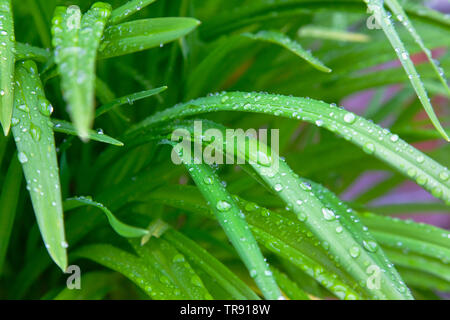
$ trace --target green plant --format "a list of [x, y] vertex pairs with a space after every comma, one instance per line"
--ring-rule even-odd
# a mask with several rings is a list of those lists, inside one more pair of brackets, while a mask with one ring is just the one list
[[[258, 0], [179, 0], [81, 1], [38, 0], [16, 1], [0, 0], [0, 119], [5, 135], [0, 137], [0, 298], [86, 299], [119, 298], [184, 299], [303, 299], [336, 297], [340, 299], [437, 299], [436, 292], [450, 292], [450, 232], [437, 227], [389, 216], [405, 213], [448, 211], [450, 195], [448, 152], [447, 110], [435, 106], [448, 103], [449, 91], [444, 72], [450, 62], [447, 48], [437, 62], [430, 50], [448, 45], [450, 21], [447, 16], [423, 6], [422, 1]], [[182, 166], [172, 162], [178, 146], [171, 134], [180, 129], [195, 147], [229, 159], [247, 160], [237, 165], [210, 165], [200, 162], [195, 153]], [[278, 154], [253, 137], [238, 135], [236, 145], [230, 148], [228, 142], [204, 138], [209, 130], [225, 136], [228, 128], [259, 128], [280, 129]], [[374, 205], [374, 201], [410, 179], [441, 202], [416, 203], [412, 196], [407, 204], [390, 206]], [[371, 88], [376, 92], [362, 117], [335, 105], [350, 94]], [[341, 201], [342, 195], [363, 173], [383, 170], [385, 177], [350, 201]], [[81, 265], [83, 290], [64, 289], [67, 266]], [[365, 23], [371, 14], [382, 30], [369, 30]], [[403, 87], [387, 99], [382, 99], [393, 83]], [[415, 54], [424, 50], [427, 63], [413, 63]], [[419, 150], [419, 143], [432, 140], [436, 143], [431, 150]], [[399, 59], [402, 65], [385, 69], [382, 64]], [[22, 23], [31, 16], [36, 29]], [[196, 132], [196, 121], [202, 120], [202, 132]]]

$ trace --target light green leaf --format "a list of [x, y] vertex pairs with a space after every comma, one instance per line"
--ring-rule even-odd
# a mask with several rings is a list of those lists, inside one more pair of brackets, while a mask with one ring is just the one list
[[115, 24], [119, 23], [127, 18], [133, 14], [139, 11], [152, 3], [156, 1], [157, 0], [129, 0], [128, 2], [121, 6], [113, 10], [111, 16], [109, 23], [111, 24]]
[[135, 93], [118, 98], [103, 105], [96, 110], [96, 118], [103, 114], [119, 106], [126, 104], [132, 104], [137, 101], [150, 97], [166, 90], [167, 86], [156, 88]]
[[119, 220], [113, 215], [111, 211], [102, 204], [94, 201], [88, 197], [76, 197], [64, 200], [64, 210], [67, 211], [86, 205], [95, 207], [103, 211], [106, 216], [107, 216], [109, 223], [116, 233], [123, 237], [128, 238], [135, 238], [145, 236], [150, 232], [148, 230], [130, 226], [124, 223]]
[[[125, 145], [122, 142], [104, 134], [101, 130], [96, 131], [92, 130], [88, 130], [88, 138], [97, 141], [117, 146], [121, 146]], [[53, 119], [52, 121], [54, 125], [53, 129], [55, 132], [59, 132], [72, 135], [77, 135], [77, 132], [74, 126], [69, 122], [62, 120], [57, 119]]]
[[235, 92], [216, 94], [183, 103], [149, 117], [129, 130], [127, 139], [133, 140], [140, 136], [143, 130], [152, 126], [182, 117], [205, 113], [223, 111], [238, 111], [269, 114], [276, 116], [306, 121], [329, 130], [342, 137], [363, 149], [367, 154], [372, 155], [385, 162], [429, 191], [436, 197], [450, 204], [450, 175], [447, 169], [426, 155], [405, 142], [396, 135], [365, 119], [334, 105], [312, 99], [292, 97], [262, 93], [254, 93]]
[[11, 4], [11, 0], [0, 0], [0, 43], [2, 44], [0, 47], [0, 55], [2, 58], [0, 61], [0, 122], [3, 128], [4, 135], [8, 135], [10, 128], [13, 110], [14, 92], [14, 76], [15, 54], [15, 39]]
[[176, 18], [157, 18], [132, 21], [109, 27], [105, 30], [104, 39], [101, 44], [99, 51], [99, 58], [108, 58], [127, 54], [148, 49], [154, 47], [158, 47], [184, 36], [189, 33], [201, 23], [197, 19], [178, 17]]
[[437, 116], [436, 116], [425, 88], [407, 50], [397, 33], [394, 27], [391, 19], [388, 15], [383, 6], [383, 2], [380, 0], [368, 0], [367, 5], [370, 11], [373, 12], [377, 22], [379, 23], [395, 51], [403, 67], [404, 68], [417, 95], [432, 123], [437, 130], [448, 142], [450, 139], [445, 131], [442, 127]]
[[249, 230], [243, 214], [240, 209], [221, 183], [216, 175], [209, 166], [203, 164], [185, 163], [185, 165], [196, 184], [209, 204], [216, 217], [226, 234], [245, 264], [251, 275], [266, 298], [267, 299], [278, 299], [282, 297], [277, 285], [267, 264], [264, 259], [252, 234]]
[[98, 2], [93, 5], [89, 11], [82, 16], [80, 9], [76, 6], [72, 6], [66, 9], [65, 7], [58, 7], [55, 12], [52, 29], [53, 37], [53, 44], [55, 48], [55, 58], [61, 77], [61, 84], [64, 97], [68, 105], [67, 107], [75, 127], [80, 138], [86, 141], [88, 138], [88, 130], [92, 127], [95, 111], [94, 101], [95, 87], [95, 64], [98, 47], [107, 21], [111, 13], [111, 8], [109, 4]]
[[257, 40], [265, 41], [277, 44], [287, 49], [303, 59], [313, 66], [315, 68], [323, 72], [331, 72], [332, 70], [323, 64], [320, 60], [315, 57], [308, 51], [303, 48], [300, 43], [290, 38], [282, 33], [275, 31], [267, 31], [263, 30], [258, 32], [254, 34], [250, 33], [245, 33], [242, 35], [252, 39]]
[[47, 249], [51, 257], [64, 272], [67, 266], [67, 257], [66, 252], [67, 244], [65, 237], [61, 193], [57, 160], [51, 121], [50, 122], [51, 106], [44, 94], [35, 63], [29, 60], [19, 63], [16, 69], [16, 77], [15, 100], [12, 124], [12, 129], [18, 151], [18, 158], [22, 165], [38, 224]]

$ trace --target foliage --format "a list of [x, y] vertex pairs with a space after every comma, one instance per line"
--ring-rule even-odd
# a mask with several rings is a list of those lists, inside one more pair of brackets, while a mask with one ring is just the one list
[[[422, 1], [374, 0], [242, 0], [141, 0], [96, 2], [85, 0], [0, 0], [0, 121], [5, 135], [0, 137], [0, 297], [12, 299], [127, 299], [428, 299], [450, 291], [450, 233], [444, 229], [395, 217], [420, 212], [447, 212], [450, 201], [447, 131], [449, 89], [444, 73], [450, 63], [448, 46], [450, 18], [423, 5]], [[234, 149], [219, 141], [198, 140], [195, 123], [202, 119], [202, 137], [208, 128], [224, 134], [230, 128], [280, 129], [278, 155], [252, 137], [241, 136]], [[176, 143], [171, 141], [173, 130], [183, 130], [194, 145], [232, 160], [246, 158], [247, 164], [210, 165], [197, 162], [195, 155], [182, 165], [175, 165]], [[420, 204], [411, 195], [404, 205], [377, 205], [376, 201], [410, 180], [435, 200]], [[337, 105], [349, 96], [370, 89], [375, 93], [361, 116]], [[350, 199], [344, 194], [362, 177], [374, 171], [383, 171], [383, 179]], [[67, 266], [81, 266], [83, 289], [76, 292], [65, 288]], [[418, 53], [424, 52], [425, 62], [418, 61]]]

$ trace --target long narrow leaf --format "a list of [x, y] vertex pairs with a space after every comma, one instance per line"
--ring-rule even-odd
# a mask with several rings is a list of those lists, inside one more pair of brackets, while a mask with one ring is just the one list
[[11, 4], [11, 0], [0, 0], [0, 54], [1, 58], [0, 63], [0, 122], [3, 128], [4, 135], [7, 135], [10, 129], [12, 115], [13, 111], [14, 92], [14, 76], [15, 54], [15, 39]]
[[60, 7], [56, 9], [52, 30], [53, 34], [53, 44], [55, 48], [55, 59], [58, 66], [61, 77], [63, 94], [68, 106], [68, 110], [79, 136], [84, 140], [88, 140], [88, 131], [92, 126], [94, 118], [94, 106], [95, 64], [98, 47], [107, 21], [111, 13], [111, 8], [109, 4], [99, 2], [94, 4], [90, 10], [82, 16], [79, 7], [73, 6], [68, 8]]
[[46, 247], [51, 257], [64, 272], [67, 266], [67, 256], [66, 252], [67, 244], [65, 237], [61, 193], [57, 160], [51, 121], [49, 117], [51, 112], [50, 104], [45, 97], [35, 63], [29, 60], [24, 62], [20, 62], [16, 69], [15, 103], [12, 121], [13, 125], [12, 129], [18, 151], [18, 159], [22, 165], [38, 224]]
[[372, 155], [385, 162], [429, 191], [436, 197], [442, 199], [446, 202], [450, 202], [450, 175], [447, 169], [429, 157], [408, 144], [396, 135], [365, 119], [334, 105], [312, 99], [291, 97], [261, 93], [251, 93], [235, 92], [217, 94], [184, 103], [151, 116], [129, 130], [128, 137], [135, 137], [145, 129], [157, 123], [165, 122], [174, 119], [203, 113], [223, 111], [238, 111], [271, 114], [277, 116], [306, 121], [329, 130], [362, 148], [367, 154]]

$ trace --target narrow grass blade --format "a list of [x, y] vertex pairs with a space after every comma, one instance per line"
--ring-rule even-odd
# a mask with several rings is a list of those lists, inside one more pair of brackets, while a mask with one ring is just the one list
[[359, 42], [364, 43], [369, 41], [370, 37], [365, 34], [345, 31], [325, 28], [321, 27], [313, 26], [305, 26], [300, 28], [297, 33], [299, 37], [307, 37], [319, 39], [338, 41], [351, 42]]
[[418, 73], [403, 43], [397, 33], [390, 18], [384, 8], [382, 0], [368, 0], [367, 5], [370, 11], [374, 13], [377, 22], [379, 23], [395, 51], [403, 67], [404, 68], [417, 95], [432, 123], [439, 133], [448, 141], [450, 141], [450, 139], [445, 131], [442, 127], [434, 111], [427, 93]]
[[29, 60], [24, 62], [20, 62], [16, 69], [15, 105], [13, 114], [12, 129], [18, 151], [18, 158], [22, 165], [38, 224], [46, 247], [51, 257], [64, 272], [67, 266], [67, 256], [66, 252], [67, 244], [65, 237], [62, 204], [57, 160], [51, 121], [49, 116], [51, 112], [50, 103], [46, 100], [38, 74], [37, 68], [34, 62]]
[[11, 0], [0, 0], [0, 54], [1, 58], [0, 63], [0, 122], [3, 128], [4, 135], [8, 135], [10, 129], [13, 110], [14, 94], [14, 76], [15, 54], [15, 39], [11, 4]]
[[226, 290], [233, 299], [243, 300], [244, 299], [258, 300], [259, 298], [249, 287], [232, 272], [218, 260], [193, 241], [179, 232], [173, 229], [170, 229], [164, 233], [163, 238], [169, 242], [186, 257], [190, 264], [194, 266], [197, 269], [201, 269], [206, 273], [225, 290]]
[[105, 25], [111, 13], [111, 8], [109, 4], [98, 2], [93, 5], [89, 11], [82, 16], [80, 9], [76, 6], [72, 6], [68, 8], [60, 7], [56, 9], [52, 27], [53, 39], [53, 44], [55, 48], [55, 58], [61, 77], [61, 83], [63, 94], [68, 106], [67, 107], [78, 134], [82, 140], [86, 141], [88, 138], [88, 130], [92, 127], [95, 111], [94, 101], [95, 87], [95, 64], [97, 52]]
[[119, 220], [113, 215], [111, 211], [102, 204], [94, 201], [87, 197], [76, 197], [64, 200], [64, 210], [67, 211], [83, 206], [92, 206], [97, 208], [101, 210], [106, 216], [109, 222], [109, 223], [116, 233], [123, 237], [128, 238], [135, 238], [142, 237], [148, 234], [149, 232], [148, 230], [131, 226], [124, 223]]
[[[130, 242], [134, 248], [138, 250], [138, 255], [133, 254], [110, 245], [104, 244], [99, 244], [86, 246], [79, 249], [72, 255], [76, 258], [86, 258], [94, 261], [118, 272], [122, 274], [131, 280], [153, 299], [157, 300], [198, 299], [211, 299], [211, 297], [204, 287], [202, 282], [195, 273], [186, 261], [184, 256], [162, 239], [152, 238], [146, 246], [142, 247], [135, 241]], [[188, 280], [191, 285], [186, 285]]]
[[[297, 216], [287, 217], [277, 212], [271, 211], [254, 203], [235, 197], [240, 207], [243, 211], [254, 235], [260, 244], [275, 255], [290, 262], [326, 288], [337, 297], [341, 299], [361, 299], [368, 298], [361, 286], [356, 282], [339, 266], [331, 259], [328, 253], [304, 226], [298, 222]], [[193, 213], [205, 215], [209, 218], [214, 218], [210, 208], [200, 196], [198, 190], [193, 187], [177, 185], [163, 187], [149, 194], [149, 199]]]
[[334, 105], [308, 98], [291, 97], [261, 93], [253, 93], [236, 92], [232, 93], [221, 93], [183, 103], [149, 117], [133, 127], [128, 132], [129, 141], [141, 135], [143, 129], [151, 127], [158, 123], [162, 123], [182, 117], [205, 113], [223, 111], [237, 111], [270, 114], [276, 116], [306, 121], [329, 130], [342, 137], [363, 149], [367, 154], [372, 155], [385, 162], [430, 192], [436, 197], [450, 204], [450, 174], [447, 169], [426, 155], [402, 140], [398, 136], [365, 119]]
[[245, 33], [242, 35], [251, 39], [269, 42], [277, 44], [287, 49], [303, 59], [310, 64], [315, 68], [323, 72], [331, 72], [332, 70], [324, 65], [320, 60], [315, 57], [308, 51], [303, 48], [300, 43], [290, 38], [282, 33], [275, 31], [267, 31], [263, 30], [258, 32], [254, 34], [250, 33]]
[[26, 44], [18, 42], [16, 42], [16, 61], [23, 60], [27, 60], [29, 59], [34, 60], [40, 62], [46, 62], [51, 57], [51, 53], [48, 51], [44, 49]]
[[118, 98], [110, 102], [103, 105], [96, 110], [96, 118], [103, 114], [108, 112], [113, 109], [119, 106], [126, 104], [132, 104], [137, 101], [150, 97], [166, 90], [167, 86], [156, 88], [148, 90], [135, 93]]
[[263, 257], [255, 240], [247, 225], [243, 214], [240, 209], [221, 183], [216, 175], [209, 166], [203, 164], [185, 163], [185, 165], [196, 184], [211, 207], [220, 224], [243, 261], [266, 299], [277, 299], [282, 298], [281, 294], [269, 268]]
[[84, 246], [73, 253], [73, 258], [87, 258], [124, 275], [126, 277], [132, 281], [139, 287], [149, 296], [153, 299], [160, 300], [181, 298], [174, 294], [174, 286], [171, 281], [161, 281], [165, 274], [149, 265], [141, 258], [136, 255], [107, 244], [96, 244], [94, 245]]
[[277, 282], [282, 290], [287, 296], [289, 299], [294, 300], [310, 300], [310, 299], [306, 293], [294, 282], [285, 274], [279, 270], [273, 267], [271, 267], [271, 269], [274, 275]]
[[420, 47], [426, 55], [430, 63], [435, 71], [437, 75], [439, 80], [445, 88], [447, 96], [450, 96], [450, 90], [448, 86], [447, 81], [445, 77], [443, 69], [438, 66], [435, 61], [432, 57], [432, 53], [425, 45], [422, 39], [412, 24], [402, 7], [397, 0], [386, 0], [386, 3], [398, 20], [403, 24], [415, 41]]
[[99, 58], [108, 58], [145, 50], [151, 48], [160, 46], [184, 36], [196, 28], [200, 23], [197, 19], [178, 17], [176, 18], [157, 18], [132, 21], [109, 27], [105, 30], [104, 39], [101, 44], [99, 51]]
[[156, 1], [157, 0], [129, 0], [127, 3], [113, 10], [111, 16], [109, 23], [112, 24], [116, 24], [121, 22], [133, 14], [139, 11], [152, 3]]
[[0, 242], [0, 275], [1, 275], [9, 243], [9, 241], [16, 213], [16, 210], [20, 194], [20, 189], [22, 182], [22, 176], [21, 167], [16, 154], [14, 154], [8, 169], [3, 185], [5, 186], [0, 193], [0, 239], [2, 239]]
[[[88, 138], [97, 141], [117, 146], [123, 146], [124, 144], [120, 141], [109, 136], [103, 133], [101, 130], [97, 131], [92, 130], [88, 130]], [[53, 129], [55, 132], [59, 132], [72, 135], [77, 135], [77, 132], [74, 126], [69, 122], [63, 120], [53, 119], [52, 121], [54, 125]]]
[[210, 300], [213, 298], [205, 287], [201, 279], [194, 270], [184, 255], [168, 242], [163, 239], [153, 238], [146, 244], [142, 245], [136, 240], [130, 240], [130, 243], [140, 257], [141, 257], [145, 264], [151, 266], [165, 274], [160, 279], [160, 281], [166, 282], [170, 281], [175, 285], [174, 296], [181, 296], [176, 299], [183, 299], [183, 296], [193, 299]]

